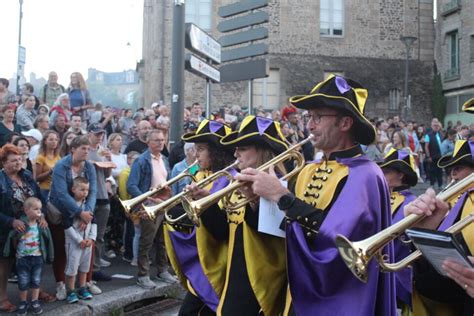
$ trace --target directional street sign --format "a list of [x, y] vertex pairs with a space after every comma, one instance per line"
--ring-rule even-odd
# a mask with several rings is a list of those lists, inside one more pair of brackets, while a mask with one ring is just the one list
[[202, 30], [194, 24], [190, 23], [186, 23], [186, 28], [185, 47], [190, 50], [196, 53], [205, 58], [209, 58], [217, 63], [221, 63], [221, 46], [218, 41]]
[[[222, 52], [222, 62], [224, 63], [220, 68], [221, 82], [232, 82], [245, 80], [249, 80], [248, 85], [248, 102], [249, 112], [252, 113], [252, 107], [253, 87], [252, 83], [253, 79], [268, 77], [269, 73], [268, 64], [265, 59], [254, 60], [255, 57], [268, 54], [268, 44], [261, 41], [268, 38], [269, 33], [267, 28], [260, 25], [269, 21], [269, 13], [260, 9], [268, 6], [268, 0], [241, 0], [235, 3], [223, 6], [218, 9], [218, 15], [222, 18], [221, 22], [217, 25], [217, 30], [221, 33], [230, 33], [225, 35], [220, 38], [220, 42], [222, 46], [228, 48], [235, 47]], [[236, 60], [251, 59], [244, 62], [235, 63]]]
[[223, 52], [222, 59], [224, 62], [236, 60], [245, 58], [249, 57], [253, 57], [261, 55], [264, 55], [268, 53], [268, 45], [263, 43], [257, 43], [259, 44], [254, 44], [229, 50]]
[[260, 27], [227, 35], [220, 37], [219, 41], [223, 47], [226, 47], [240, 44], [248, 42], [268, 38], [268, 29], [264, 27]]
[[[241, 1], [218, 8], [218, 14], [224, 19], [218, 24], [217, 29], [222, 33], [232, 32], [220, 37], [219, 41], [223, 47], [228, 48], [239, 44], [238, 47], [229, 49], [222, 51], [222, 62], [224, 63], [237, 60], [255, 57], [268, 54], [269, 45], [261, 41], [267, 38], [269, 33], [267, 28], [259, 25], [268, 22], [269, 18], [269, 14], [264, 11], [255, 9], [263, 8], [268, 5], [268, 0], [241, 0]], [[229, 69], [228, 67], [221, 71], [222, 74]]]
[[201, 59], [192, 54], [186, 54], [185, 63], [185, 69], [205, 78], [208, 78], [216, 82], [220, 82], [220, 71], [217, 69], [211, 66]]
[[218, 10], [218, 15], [223, 18], [229, 17], [238, 14], [264, 7], [268, 5], [268, 0], [246, 0], [248, 1], [243, 1], [221, 7]]
[[232, 31], [246, 27], [259, 24], [264, 23], [269, 21], [269, 16], [267, 12], [261, 11], [250, 13], [249, 14], [230, 19], [224, 20], [219, 23], [217, 27], [218, 31], [223, 33], [227, 32]]
[[221, 74], [221, 83], [248, 80], [256, 78], [263, 78], [269, 76], [269, 67], [267, 61], [264, 59], [258, 59], [260, 60], [255, 60], [237, 63], [233, 63], [221, 66], [219, 70], [220, 70]]

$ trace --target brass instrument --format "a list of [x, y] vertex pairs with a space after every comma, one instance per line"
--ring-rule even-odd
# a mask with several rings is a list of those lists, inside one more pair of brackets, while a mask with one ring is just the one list
[[[144, 206], [143, 208], [151, 219], [154, 219], [159, 212], [165, 212], [165, 218], [168, 222], [172, 224], [182, 219], [186, 216], [189, 216], [186, 213], [174, 219], [168, 213], [168, 211], [177, 205], [181, 203], [181, 198], [187, 195], [189, 192], [185, 190], [172, 197], [156, 205], [150, 206]], [[199, 188], [203, 188], [221, 176], [225, 176], [232, 180], [232, 176], [229, 172], [229, 170], [236, 167], [239, 162], [235, 161], [234, 163], [221, 170], [202, 180], [196, 183]]]
[[189, 176], [194, 182], [195, 180], [194, 176], [190, 174], [190, 170], [198, 164], [197, 160], [182, 172], [173, 178], [167, 181], [163, 184], [156, 188], [153, 188], [146, 192], [134, 198], [126, 200], [119, 200], [123, 208], [125, 213], [129, 215], [131, 218], [136, 217], [134, 210], [138, 205], [142, 203], [148, 198], [159, 192], [165, 188], [180, 180]]
[[[240, 181], [234, 181], [225, 188], [199, 200], [192, 201], [185, 196], [182, 199], [182, 204], [185, 211], [197, 226], [199, 226], [199, 216], [208, 208], [223, 198], [225, 198], [224, 203], [225, 207], [232, 209], [237, 209], [244, 206], [252, 200], [247, 199], [238, 203], [230, 204], [230, 196], [234, 190], [238, 189], [245, 183]], [[294, 145], [285, 151], [257, 168], [258, 171], [264, 171], [288, 159], [294, 158], [298, 163], [294, 170], [280, 178], [282, 179], [287, 179], [299, 172], [304, 167], [305, 161], [303, 155], [296, 150], [306, 143], [312, 140], [313, 136], [312, 133], [309, 137], [299, 143]]]
[[[425, 215], [410, 214], [402, 220], [372, 236], [357, 242], [352, 242], [342, 235], [338, 235], [336, 239], [336, 244], [341, 256], [348, 267], [358, 279], [366, 283], [368, 279], [368, 266], [371, 259], [375, 257], [383, 271], [397, 271], [407, 266], [422, 254], [417, 250], [410, 255], [397, 263], [390, 263], [386, 262], [386, 256], [382, 254], [382, 249], [389, 243], [404, 233], [405, 230], [411, 227], [424, 218]], [[442, 191], [437, 196], [437, 198], [446, 201], [455, 196], [470, 186], [474, 180], [474, 173], [455, 183], [451, 183]], [[447, 232], [455, 233], [459, 231], [474, 220], [474, 215], [466, 218], [449, 228]]]

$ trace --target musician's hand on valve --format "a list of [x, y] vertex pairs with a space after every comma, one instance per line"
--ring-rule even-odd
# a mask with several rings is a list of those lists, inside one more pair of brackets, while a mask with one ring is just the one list
[[156, 205], [162, 203], [163, 201], [162, 199], [153, 197], [149, 197], [148, 196], [147, 201], [151, 202], [152, 205]]
[[196, 183], [191, 183], [191, 184], [186, 186], [185, 189], [185, 191], [189, 192], [189, 194], [193, 200], [197, 200], [209, 195], [209, 191], [208, 191], [197, 186]]
[[239, 192], [244, 195], [247, 199], [251, 200], [256, 198], [257, 196], [253, 191], [251, 182], [249, 182], [244, 184], [239, 188]]
[[139, 218], [143, 220], [150, 220], [150, 218], [148, 214], [145, 210], [139, 210], [141, 211], [137, 212]]
[[169, 186], [166, 186], [162, 187], [154, 194], [150, 197], [156, 200], [160, 200], [161, 202], [167, 199], [172, 195], [171, 189]]
[[273, 166], [271, 166], [267, 172], [261, 171], [251, 168], [243, 169], [240, 174], [236, 175], [236, 179], [243, 182], [252, 182], [252, 187], [253, 193], [259, 196], [277, 203], [280, 197], [290, 192], [280, 183], [278, 178], [275, 173]]
[[415, 224], [414, 227], [426, 228], [431, 229], [436, 229], [439, 225], [445, 216], [450, 206], [445, 202], [437, 198], [434, 190], [430, 188], [424, 193], [415, 200], [411, 202], [405, 207], [404, 212], [405, 216], [412, 214], [420, 215], [424, 215], [427, 217], [420, 221]]

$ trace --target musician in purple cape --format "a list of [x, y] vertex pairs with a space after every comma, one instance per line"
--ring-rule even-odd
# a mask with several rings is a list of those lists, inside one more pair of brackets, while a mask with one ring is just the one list
[[[186, 218], [172, 225], [168, 223], [164, 227], [164, 232], [166, 248], [170, 261], [182, 284], [188, 291], [179, 312], [180, 316], [207, 315], [215, 315], [219, 300], [224, 284], [225, 277], [226, 245], [214, 239], [203, 226], [196, 227]], [[205, 119], [200, 124], [197, 130], [183, 135], [182, 139], [186, 142], [195, 143], [196, 149], [196, 156], [200, 169], [195, 176], [196, 181], [200, 181], [231, 164], [234, 160], [233, 155], [233, 147], [229, 150], [221, 144], [220, 140], [231, 132], [230, 127], [219, 122]], [[229, 179], [223, 176], [218, 178], [204, 188], [197, 188], [194, 182], [186, 187], [192, 196], [199, 197], [215, 192], [223, 188], [229, 183]], [[170, 211], [170, 217], [176, 218], [185, 212], [180, 205]], [[231, 174], [236, 171], [230, 170]]]
[[[375, 139], [375, 129], [363, 114], [368, 91], [355, 81], [332, 75], [327, 79], [315, 86], [308, 95], [291, 97], [290, 101], [294, 106], [310, 111], [308, 130], [314, 135], [313, 146], [323, 151], [324, 155], [321, 160], [309, 163], [298, 175], [293, 193], [282, 186], [272, 170], [268, 173], [258, 171], [254, 169], [246, 169], [236, 176], [238, 180], [253, 182], [252, 187], [255, 194], [278, 203], [279, 208], [287, 213], [286, 233], [288, 276], [293, 308], [288, 313], [299, 315], [396, 315], [395, 288], [393, 273], [381, 273], [373, 261], [369, 267], [368, 283], [360, 282], [346, 266], [340, 256], [335, 243], [336, 235], [343, 234], [351, 240], [362, 240], [391, 225], [389, 190], [380, 168], [364, 156], [359, 144], [371, 144]], [[384, 250], [387, 255], [392, 256], [393, 249], [390, 245]]]
[[[404, 214], [403, 210], [408, 203], [416, 199], [416, 197], [409, 189], [417, 184], [418, 178], [415, 168], [415, 161], [413, 156], [407, 151], [403, 150], [399, 150], [392, 148], [384, 158], [384, 161], [379, 164], [384, 174], [391, 193], [390, 200], [392, 216], [392, 225], [404, 218]], [[402, 311], [402, 315], [410, 315], [411, 306], [412, 284], [412, 271], [411, 267], [407, 267], [395, 273], [396, 284], [397, 302], [398, 308]], [[403, 259], [411, 253], [411, 248], [409, 244], [406, 244], [397, 238], [394, 242], [394, 246], [395, 262]]]
[[[460, 275], [458, 271], [465, 271], [461, 266], [450, 260], [445, 262], [443, 268], [450, 273], [451, 279], [446, 278], [437, 273], [425, 259], [421, 258], [415, 262], [413, 274], [414, 283], [413, 311], [416, 316], [455, 316], [474, 315], [474, 290], [474, 278], [470, 281]], [[412, 214], [423, 214], [428, 216], [415, 225], [419, 227], [444, 231], [470, 214], [474, 212], [474, 187], [471, 183], [467, 190], [446, 203], [436, 198], [433, 190], [429, 189], [415, 200], [407, 205], [404, 211], [405, 215]], [[452, 180], [461, 181], [474, 173], [474, 140], [458, 140], [455, 144], [454, 153], [443, 156], [438, 162], [438, 166], [448, 170]], [[474, 254], [474, 225], [471, 224], [455, 235], [467, 254], [471, 256]], [[448, 216], [444, 216], [449, 209]]]

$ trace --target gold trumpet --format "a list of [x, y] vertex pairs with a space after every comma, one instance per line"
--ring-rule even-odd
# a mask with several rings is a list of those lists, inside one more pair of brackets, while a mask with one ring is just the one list
[[[375, 257], [384, 272], [397, 271], [407, 266], [421, 255], [420, 251], [415, 251], [404, 259], [396, 263], [390, 263], [386, 262], [386, 256], [382, 254], [382, 249], [389, 243], [404, 233], [405, 230], [411, 227], [424, 218], [425, 215], [410, 214], [402, 220], [372, 236], [357, 242], [351, 242], [345, 236], [339, 235], [336, 238], [336, 244], [342, 258], [347, 266], [359, 280], [366, 283], [368, 279], [368, 266], [371, 259]], [[457, 182], [452, 182], [442, 191], [436, 197], [439, 199], [446, 201], [459, 194], [471, 185], [474, 181], [474, 173]], [[474, 215], [466, 218], [447, 229], [447, 232], [455, 233], [458, 232], [474, 220]]]
[[[181, 203], [181, 198], [187, 195], [190, 191], [184, 190], [183, 191], [174, 196], [173, 197], [153, 206], [144, 206], [143, 208], [151, 219], [154, 219], [158, 213], [165, 212], [165, 218], [168, 222], [172, 224], [177, 222], [189, 215], [185, 213], [176, 218], [172, 218], [168, 213], [168, 211], [177, 205]], [[196, 183], [197, 187], [202, 188], [206, 186], [221, 176], [225, 176], [231, 180], [232, 180], [232, 176], [229, 172], [229, 170], [236, 167], [239, 162], [235, 161], [234, 163], [219, 171], [200, 181]], [[196, 182], [195, 178], [193, 182]], [[193, 220], [192, 218], [189, 219]]]
[[184, 178], [189, 177], [195, 182], [195, 177], [189, 172], [193, 167], [197, 165], [197, 160], [182, 172], [173, 178], [167, 181], [163, 184], [156, 188], [153, 188], [146, 192], [134, 198], [127, 200], [119, 200], [123, 208], [125, 213], [129, 215], [132, 219], [135, 215], [133, 211], [138, 205], [142, 203], [148, 198], [159, 192], [165, 188], [180, 180]]
[[[233, 191], [238, 189], [245, 184], [244, 182], [238, 181], [234, 181], [223, 189], [199, 200], [192, 201], [187, 197], [183, 195], [182, 202], [184, 210], [193, 221], [196, 226], [199, 226], [199, 217], [205, 210], [223, 198], [225, 198], [224, 202], [224, 206], [233, 209], [237, 209], [244, 206], [252, 200], [246, 199], [236, 204], [232, 204], [229, 202], [230, 198], [229, 198]], [[304, 167], [305, 161], [303, 155], [297, 150], [306, 143], [312, 140], [313, 136], [312, 133], [309, 137], [299, 143], [294, 145], [285, 151], [257, 168], [258, 171], [266, 171], [272, 166], [274, 166], [288, 159], [294, 158], [298, 164], [291, 172], [283, 176], [281, 179], [287, 179], [299, 172]]]

